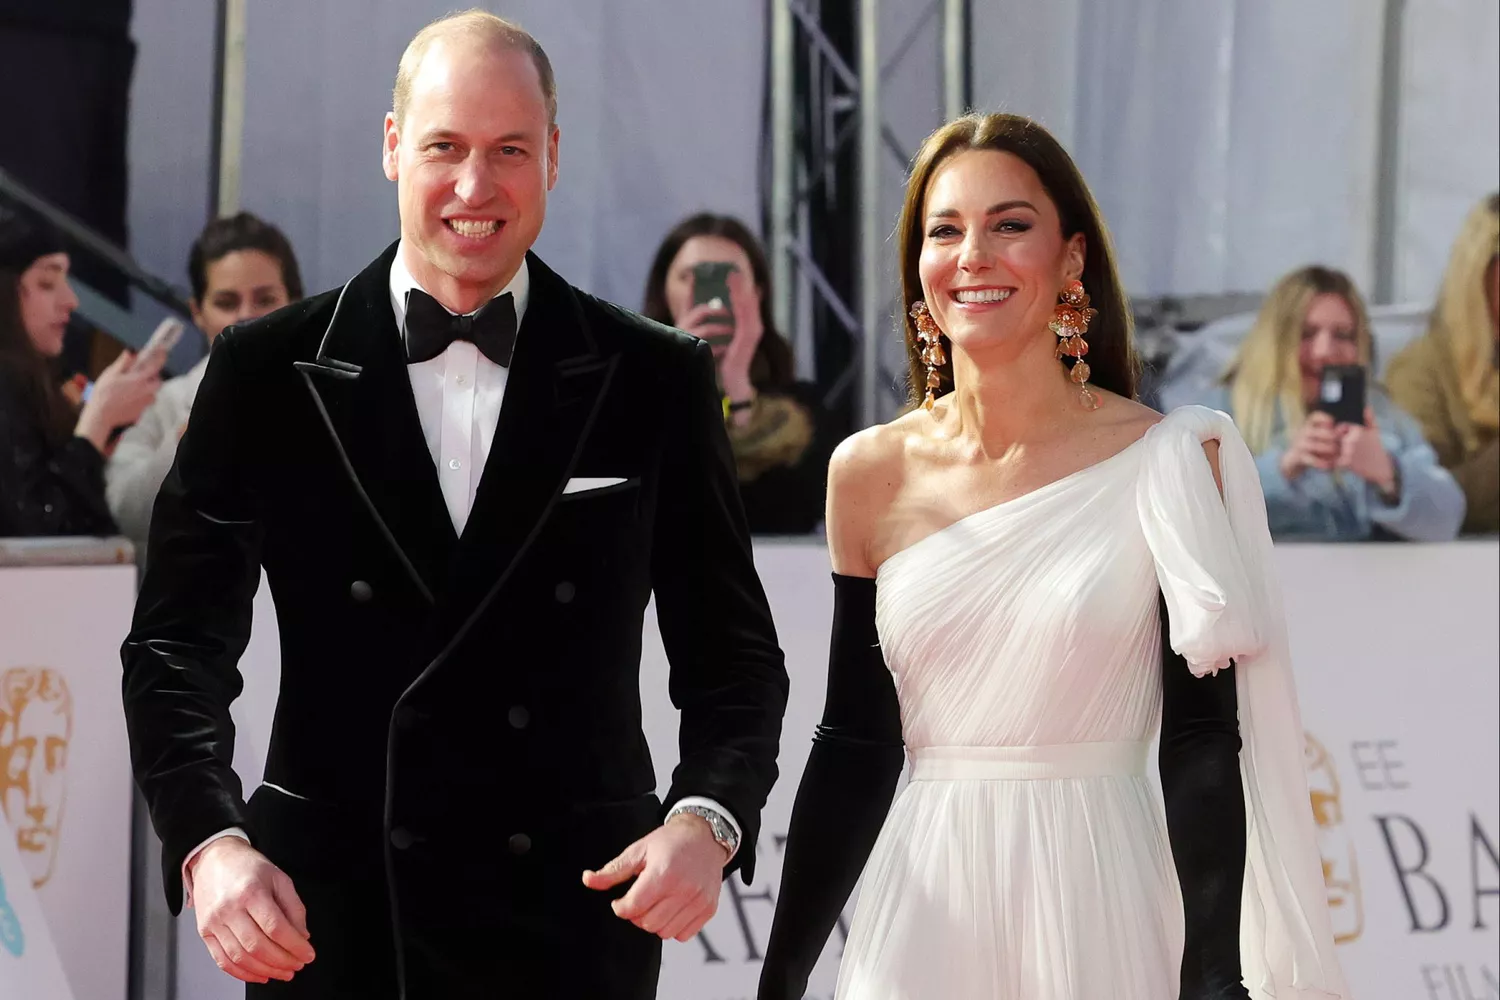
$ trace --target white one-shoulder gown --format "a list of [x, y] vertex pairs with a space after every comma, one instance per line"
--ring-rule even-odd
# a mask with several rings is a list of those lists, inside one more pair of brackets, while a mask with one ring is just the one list
[[[1171, 644], [1200, 676], [1235, 659], [1249, 836], [1241, 950], [1247, 985], [1257, 999], [1322, 1000], [1346, 995], [1330, 929], [1303, 762], [1303, 740], [1262, 498], [1252, 457], [1227, 416], [1198, 406], [1176, 410], [1125, 451], [1034, 492], [971, 515], [887, 559], [877, 573], [877, 626], [887, 665], [896, 680], [911, 776], [889, 815], [868, 865], [840, 971], [839, 1000], [1168, 1000], [1177, 996], [1183, 913], [1160, 804], [1145, 777], [1149, 744], [1159, 724], [1161, 704], [1158, 589], [1168, 600]], [[1201, 445], [1210, 438], [1221, 439], [1222, 498]]]

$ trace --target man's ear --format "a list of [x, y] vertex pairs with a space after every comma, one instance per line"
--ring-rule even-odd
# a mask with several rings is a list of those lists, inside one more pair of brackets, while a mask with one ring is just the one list
[[547, 142], [548, 169], [547, 174], [547, 187], [549, 191], [553, 189], [556, 183], [558, 175], [558, 158], [560, 135], [560, 128], [555, 124], [551, 126]]
[[399, 173], [398, 167], [399, 161], [400, 127], [396, 120], [394, 112], [389, 112], [385, 115], [382, 148], [382, 166], [385, 176], [391, 181], [398, 181]]

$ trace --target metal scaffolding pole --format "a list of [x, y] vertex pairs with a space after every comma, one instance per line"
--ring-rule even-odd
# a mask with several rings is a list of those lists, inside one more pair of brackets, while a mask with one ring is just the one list
[[241, 175], [245, 94], [245, 74], [246, 0], [219, 0], [217, 13], [216, 70], [213, 112], [209, 212], [209, 218], [231, 215], [239, 210], [241, 197]]
[[866, 427], [880, 420], [878, 389], [879, 363], [878, 347], [885, 320], [883, 315], [886, 298], [884, 285], [880, 169], [883, 152], [883, 133], [880, 106], [879, 0], [860, 0], [859, 39], [859, 187], [860, 237], [859, 272], [860, 318], [863, 335], [859, 353], [861, 368], [860, 414]]
[[943, 69], [944, 115], [946, 121], [950, 121], [966, 113], [972, 105], [971, 51], [969, 42], [970, 32], [970, 0], [944, 0], [942, 29], [943, 33]]
[[1397, 254], [1396, 239], [1398, 230], [1401, 132], [1401, 81], [1407, 0], [1386, 0], [1380, 90], [1379, 118], [1375, 170], [1376, 181], [1372, 254], [1373, 276], [1371, 300], [1379, 305], [1395, 301], [1397, 289]]
[[789, 336], [793, 330], [794, 274], [792, 258], [794, 214], [796, 210], [794, 161], [795, 153], [795, 55], [792, 12], [785, 0], [774, 0], [771, 4], [770, 56], [771, 150], [770, 227], [769, 234], [773, 295], [773, 315], [777, 328]]
[[909, 154], [883, 115], [882, 84], [915, 54], [942, 63], [936, 103], [964, 109], [969, 103], [968, 1], [928, 0], [920, 4], [881, 5], [878, 0], [769, 0], [770, 61], [767, 76], [769, 183], [765, 217], [774, 284], [773, 314], [796, 344], [811, 346], [824, 406], [858, 426], [883, 419], [901, 400], [896, 375], [884, 363], [881, 347], [888, 344], [894, 315], [888, 194], [886, 169], [907, 169]]

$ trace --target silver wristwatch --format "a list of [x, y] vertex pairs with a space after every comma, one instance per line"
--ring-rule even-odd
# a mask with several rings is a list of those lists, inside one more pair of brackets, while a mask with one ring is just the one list
[[685, 803], [674, 808], [667, 814], [666, 821], [679, 814], [690, 814], [702, 818], [709, 824], [715, 841], [727, 851], [726, 865], [734, 857], [738, 850], [740, 838], [733, 827], [721, 813], [706, 806]]

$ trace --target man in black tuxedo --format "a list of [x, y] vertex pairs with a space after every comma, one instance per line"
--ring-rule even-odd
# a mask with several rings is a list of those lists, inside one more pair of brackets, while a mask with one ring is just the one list
[[[255, 997], [390, 998], [546, 997], [635, 1000], [654, 996], [663, 938], [689, 939], [714, 913], [725, 871], [751, 876], [760, 813], [772, 783], [788, 682], [745, 529], [709, 346], [575, 290], [530, 253], [558, 167], [554, 85], [547, 57], [527, 33], [489, 14], [469, 11], [424, 28], [403, 57], [385, 133], [384, 170], [398, 184], [402, 239], [343, 287], [219, 336], [175, 463], [157, 499], [135, 625], [123, 648], [124, 694], [135, 774], [161, 838], [168, 897], [175, 911], [185, 890], [213, 958]], [[263, 782], [246, 803], [233, 769], [231, 715], [261, 566], [267, 572], [280, 627], [283, 680]], [[642, 729], [638, 674], [643, 614], [653, 591], [681, 722], [681, 760], [663, 806]]]

